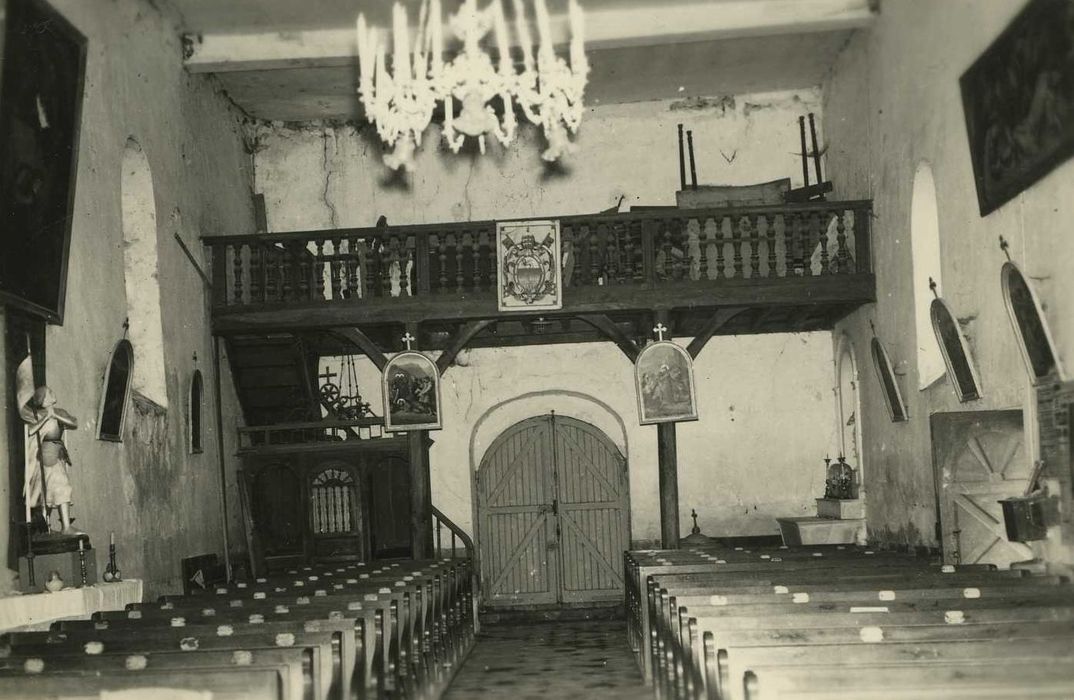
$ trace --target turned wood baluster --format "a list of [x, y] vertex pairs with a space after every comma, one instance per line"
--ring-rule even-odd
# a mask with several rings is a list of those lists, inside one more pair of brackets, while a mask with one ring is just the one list
[[250, 249], [249, 271], [248, 269], [249, 279], [249, 303], [258, 303], [264, 301], [261, 297], [262, 291], [261, 278], [261, 255], [262, 247], [260, 243], [251, 244]]
[[777, 273], [775, 243], [775, 226], [776, 216], [764, 214], [765, 226], [765, 233], [767, 245], [767, 277], [776, 277]]
[[232, 251], [233, 273], [233, 304], [238, 305], [243, 303], [243, 287], [242, 280], [243, 276], [242, 251], [245, 246], [237, 245], [230, 246]]
[[637, 279], [638, 273], [638, 269], [635, 258], [635, 235], [640, 236], [640, 224], [636, 222], [631, 222], [624, 229], [623, 252], [624, 250], [624, 263], [623, 267], [624, 277], [626, 281], [632, 283]]
[[587, 241], [588, 261], [588, 284], [593, 285], [597, 285], [601, 272], [601, 263], [599, 254], [597, 234], [596, 230], [584, 224], [581, 228], [583, 238]]
[[672, 239], [671, 224], [667, 219], [663, 223], [663, 233], [661, 239], [662, 265], [658, 272], [660, 278], [665, 280], [671, 279], [672, 267]]
[[315, 243], [316, 256], [314, 260], [313, 270], [314, 280], [314, 298], [320, 300], [324, 300], [325, 285], [324, 278], [325, 272], [324, 239], [317, 239]]
[[710, 219], [695, 219], [697, 227], [698, 263], [698, 280], [706, 280], [708, 276], [709, 259], [708, 258], [708, 223]]
[[400, 262], [400, 297], [412, 296], [410, 277], [410, 273], [414, 267], [412, 263], [413, 260], [414, 240], [413, 236], [408, 236], [402, 241], [403, 251]]
[[438, 280], [439, 284], [438, 291], [445, 294], [448, 291], [447, 286], [448, 282], [447, 273], [447, 258], [448, 234], [441, 232], [436, 238], [433, 244], [437, 247], [438, 254], [439, 274]]
[[383, 297], [392, 297], [392, 272], [399, 263], [398, 244], [398, 240], [396, 235], [389, 235], [387, 243], [387, 255], [382, 250], [380, 267], [381, 277], [381, 291]]
[[471, 251], [472, 255], [472, 288], [474, 292], [481, 291], [482, 283], [480, 268], [481, 252], [484, 236], [484, 231], [478, 230], [472, 233], [472, 247]]
[[292, 285], [293, 251], [292, 247], [284, 244], [281, 253], [281, 278], [282, 282], [281, 289], [281, 301], [290, 301], [292, 297], [293, 286]]
[[363, 258], [360, 252], [365, 243], [354, 237], [349, 237], [347, 241], [347, 255], [346, 259], [347, 291], [350, 298], [357, 299], [368, 295], [368, 289], [363, 289], [368, 283], [369, 276], [366, 269], [362, 268]]
[[341, 267], [341, 256], [340, 252], [341, 238], [333, 238], [331, 241], [333, 254], [329, 261], [330, 281], [330, 289], [331, 299], [336, 300], [341, 298], [341, 274], [343, 274]]
[[748, 219], [744, 216], [739, 216], [737, 219], [732, 221], [732, 244], [734, 277], [737, 279], [743, 278], [743, 262], [742, 247], [743, 241], [748, 235], [747, 231], [749, 224]]
[[846, 246], [847, 235], [846, 237], [845, 210], [840, 210], [836, 212], [837, 250], [837, 272], [844, 274], [849, 272], [849, 253]]
[[827, 221], [821, 220], [821, 215], [813, 212], [810, 216], [810, 225], [813, 236], [811, 237], [816, 239], [820, 248], [820, 271], [816, 274], [823, 275], [829, 273], [828, 231]]
[[488, 231], [486, 240], [488, 244], [487, 254], [488, 266], [487, 272], [488, 276], [488, 288], [499, 293], [496, 289], [498, 282], [497, 272], [499, 264], [496, 239], [497, 233], [496, 228], [494, 227]]
[[760, 220], [758, 215], [756, 218], [750, 216], [749, 221], [750, 242], [751, 252], [749, 266], [749, 275], [751, 279], [760, 276]]
[[301, 242], [293, 244], [296, 255], [299, 259], [298, 276], [299, 298], [304, 300], [310, 298], [311, 288], [311, 269], [313, 266], [310, 261], [310, 252], [306, 243]]
[[610, 228], [606, 223], [600, 223], [597, 227], [597, 233], [602, 251], [602, 272], [605, 284], [610, 284], [617, 278], [619, 273], [618, 254], [618, 247], [616, 242], [614, 229]]
[[785, 215], [785, 228], [784, 232], [787, 270], [787, 275], [801, 276], [804, 271], [800, 244], [802, 217], [801, 212], [795, 212], [790, 215], [790, 222]]
[[727, 277], [726, 268], [726, 261], [724, 256], [725, 250], [725, 221], [730, 222], [726, 217], [721, 217], [713, 222], [715, 223], [713, 234], [716, 254], [715, 267], [716, 274], [712, 279], [719, 279], [722, 277]]
[[462, 231], [453, 234], [455, 258], [455, 273], [456, 292], [460, 294], [464, 292], [464, 283], [465, 279], [463, 261], [464, 263], [465, 239], [468, 235], [468, 232]]

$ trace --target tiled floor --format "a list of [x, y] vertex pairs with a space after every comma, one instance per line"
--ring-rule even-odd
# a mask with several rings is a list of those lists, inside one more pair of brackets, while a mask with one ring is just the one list
[[644, 685], [626, 640], [625, 621], [582, 621], [487, 625], [483, 627], [475, 646], [445, 695], [446, 700], [467, 700], [471, 698], [509, 698], [513, 700], [555, 700], [561, 698], [604, 700], [647, 700], [653, 697], [652, 691]]

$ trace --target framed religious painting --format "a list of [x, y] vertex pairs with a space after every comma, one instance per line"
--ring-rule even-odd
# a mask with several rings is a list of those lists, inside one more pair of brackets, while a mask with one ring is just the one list
[[692, 359], [686, 350], [672, 341], [662, 340], [648, 344], [639, 354], [635, 362], [635, 380], [640, 424], [646, 424], [691, 421], [698, 420], [696, 393]]
[[874, 337], [871, 343], [871, 352], [875, 368], [882, 390], [885, 402], [892, 422], [904, 422], [908, 420], [908, 409], [900, 390], [890, 357], [886, 349], [879, 339]]
[[1071, 77], [1070, 56], [1074, 54], [1074, 11], [1070, 0], [1031, 0], [961, 77], [960, 86], [981, 216], [985, 216], [1033, 184], [1074, 153], [1074, 81]]
[[560, 273], [561, 246], [559, 221], [550, 220], [497, 222], [497, 258], [498, 310], [503, 311], [554, 310], [562, 308], [562, 277]]
[[405, 351], [393, 357], [385, 366], [382, 373], [382, 389], [384, 404], [385, 429], [389, 431], [431, 430], [442, 428], [440, 378], [436, 364], [424, 354], [416, 351]]
[[0, 76], [0, 303], [19, 307], [52, 323], [62, 323], [73, 211], [87, 39], [44, 0], [0, 0], [0, 27], [3, 31]]
[[969, 347], [956, 319], [950, 308], [943, 298], [934, 298], [930, 306], [930, 314], [936, 338], [946, 365], [948, 377], [960, 402], [981, 399], [980, 380]]

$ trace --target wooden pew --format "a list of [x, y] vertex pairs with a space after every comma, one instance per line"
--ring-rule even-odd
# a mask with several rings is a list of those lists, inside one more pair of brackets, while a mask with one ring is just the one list
[[100, 690], [145, 687], [170, 687], [213, 691], [214, 697], [259, 698], [282, 700], [303, 700], [302, 667], [307, 662], [302, 650], [290, 649], [257, 650], [240, 650], [197, 652], [191, 653], [182, 651], [132, 654], [72, 655], [53, 655], [25, 658], [0, 658], [0, 696], [21, 698], [98, 697]]

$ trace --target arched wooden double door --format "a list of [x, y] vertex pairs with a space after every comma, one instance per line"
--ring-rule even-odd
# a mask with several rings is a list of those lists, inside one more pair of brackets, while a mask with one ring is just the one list
[[485, 454], [477, 474], [478, 533], [483, 596], [487, 605], [509, 606], [621, 600], [623, 592], [622, 552], [629, 547], [629, 493], [625, 458], [603, 432], [588, 424], [568, 417], [548, 415], [528, 419], [509, 428], [496, 439]]

